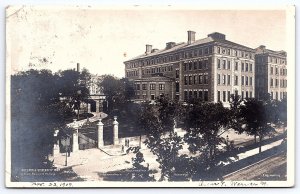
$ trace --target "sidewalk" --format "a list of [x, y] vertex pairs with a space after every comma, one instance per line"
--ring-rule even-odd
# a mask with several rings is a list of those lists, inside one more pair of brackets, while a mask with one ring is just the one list
[[[113, 145], [105, 146], [100, 149], [96, 148], [76, 151], [77, 152], [71, 152], [70, 157], [67, 157], [67, 166], [65, 166], [66, 157], [65, 153], [59, 153], [53, 157], [54, 161], [54, 165], [58, 168], [62, 169], [66, 168], [70, 168], [81, 178], [85, 180], [93, 181], [97, 181], [102, 180], [104, 176], [108, 172], [112, 172], [132, 168], [132, 158], [136, 156], [130, 151], [127, 155], [126, 150], [129, 148], [125, 146], [125, 139], [129, 139], [129, 143], [130, 147], [139, 146], [140, 142], [140, 136], [135, 136], [137, 137], [119, 138], [119, 145]], [[146, 138], [146, 136], [142, 136], [141, 151], [143, 153], [145, 161], [143, 164], [145, 165], [149, 164], [150, 170], [155, 170], [156, 172], [154, 175], [155, 179], [159, 180], [160, 174], [159, 163], [156, 161], [157, 157], [149, 150], [143, 142]], [[239, 159], [235, 161], [237, 161], [254, 155], [258, 153], [258, 147], [239, 154]], [[239, 140], [234, 143], [242, 141], [247, 142], [253, 140], [253, 136], [239, 135]], [[263, 151], [271, 148], [280, 144], [281, 140], [265, 145], [262, 148]], [[183, 137], [185, 131], [181, 129], [175, 129], [179, 136]], [[180, 151], [180, 154], [185, 153], [189, 154], [188, 151], [188, 145], [184, 145], [184, 149]], [[232, 131], [227, 133], [232, 134], [231, 138], [236, 138], [237, 134]], [[96, 121], [99, 117], [100, 112], [99, 114], [93, 116], [92, 118]], [[122, 153], [122, 144], [124, 146], [124, 150]], [[224, 133], [224, 138], [228, 135]]]

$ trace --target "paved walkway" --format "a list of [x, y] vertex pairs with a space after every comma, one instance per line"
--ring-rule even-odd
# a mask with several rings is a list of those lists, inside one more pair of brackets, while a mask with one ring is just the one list
[[[97, 148], [76, 151], [71, 153], [70, 157], [67, 157], [67, 166], [65, 166], [66, 157], [65, 153], [59, 153], [53, 157], [54, 161], [54, 165], [58, 168], [67, 168], [72, 167], [72, 169], [79, 177], [89, 181], [99, 181], [103, 179], [107, 172], [115, 171], [132, 168], [132, 158], [136, 155], [132, 153], [125, 153], [127, 147], [124, 146], [124, 152], [122, 152], [122, 145], [126, 145], [125, 144], [125, 138], [121, 138], [119, 141], [119, 145], [104, 146], [101, 150]], [[159, 164], [156, 160], [157, 157], [147, 148], [145, 144], [141, 143], [142, 147], [141, 151], [144, 155], [145, 163], [144, 161], [145, 167], [149, 163], [150, 170], [155, 170], [154, 178], [157, 180], [160, 178], [160, 173]], [[248, 141], [254, 138], [251, 136], [239, 135], [232, 131], [230, 131], [223, 134], [222, 136], [226, 137], [228, 135], [230, 140], [234, 140], [239, 139], [239, 141], [234, 141], [236, 142]], [[258, 153], [258, 148], [239, 154], [240, 158], [244, 158], [254, 154]], [[138, 146], [140, 143], [140, 137], [129, 137], [130, 146]], [[281, 141], [277, 141], [273, 143], [265, 146], [264, 145], [263, 150], [269, 149], [281, 143]], [[92, 122], [98, 120], [100, 115], [105, 113], [99, 113], [88, 119]], [[185, 132], [181, 129], [175, 129], [179, 136], [183, 136]], [[184, 149], [180, 151], [180, 154], [186, 153], [189, 154], [187, 147], [187, 145], [184, 145]], [[146, 137], [142, 135], [142, 143]], [[84, 123], [84, 120], [79, 121]], [[103, 117], [107, 115], [102, 115]]]
[[107, 114], [103, 112], [93, 112], [93, 114], [92, 112], [93, 116], [89, 118], [80, 120], [78, 122], [77, 120], [74, 122], [67, 124], [68, 127], [79, 126], [79, 127], [83, 126], [83, 123], [84, 125], [87, 121], [92, 122], [98, 121], [100, 118], [103, 119], [107, 117]]

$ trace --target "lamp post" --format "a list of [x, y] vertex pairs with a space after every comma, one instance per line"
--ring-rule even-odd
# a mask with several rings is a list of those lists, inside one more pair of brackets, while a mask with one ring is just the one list
[[69, 151], [70, 147], [69, 149], [70, 145], [70, 138], [67, 134], [66, 137], [62, 139], [62, 144], [64, 145], [65, 149], [65, 156], [66, 154], [65, 162], [65, 166], [67, 166], [67, 162], [68, 162], [67, 158], [69, 155], [68, 156]]

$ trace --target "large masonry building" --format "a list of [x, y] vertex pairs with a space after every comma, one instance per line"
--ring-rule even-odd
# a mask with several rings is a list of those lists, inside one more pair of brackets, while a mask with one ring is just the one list
[[255, 55], [255, 50], [245, 46], [226, 40], [225, 35], [217, 32], [209, 34], [206, 38], [195, 40], [195, 32], [188, 30], [188, 39], [186, 43], [167, 42], [165, 48], [160, 50], [156, 49], [152, 49], [152, 45], [146, 45], [146, 50], [144, 54], [124, 62], [126, 77], [130, 80], [134, 81], [136, 94], [136, 99], [145, 100], [155, 99], [158, 95], [166, 95], [173, 99], [177, 99], [183, 101], [194, 98], [205, 101], [210, 101], [215, 102], [222, 101], [226, 107], [229, 103], [230, 94], [237, 94], [244, 98], [255, 97], [255, 67], [254, 63]]
[[256, 49], [255, 61], [256, 75], [256, 81], [255, 85], [256, 89], [256, 95], [255, 97], [259, 99], [263, 99], [266, 95], [270, 95], [271, 99], [280, 100], [287, 97], [287, 61], [286, 59], [287, 55], [285, 51], [275, 51], [267, 49], [262, 45]]

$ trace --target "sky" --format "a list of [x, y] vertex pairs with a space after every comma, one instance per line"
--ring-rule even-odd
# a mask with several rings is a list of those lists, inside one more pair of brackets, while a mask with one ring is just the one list
[[6, 26], [7, 61], [10, 65], [12, 73], [30, 69], [49, 69], [55, 71], [76, 68], [76, 64], [80, 63], [80, 68], [87, 68], [92, 74], [112, 74], [118, 77], [125, 77], [125, 71], [123, 62], [144, 53], [146, 44], [152, 44], [153, 48], [164, 49], [166, 42], [187, 42], [187, 30], [196, 31], [196, 39], [206, 38], [208, 33], [220, 32], [226, 35], [226, 39], [253, 48], [263, 45], [272, 50], [286, 50], [286, 28], [286, 14], [285, 9], [279, 10], [266, 10], [260, 9], [244, 10], [205, 10], [201, 7], [179, 8], [160, 7], [152, 8], [146, 7], [106, 8], [83, 6], [85, 7], [49, 7], [27, 6], [8, 7], [6, 11], [7, 28]]

